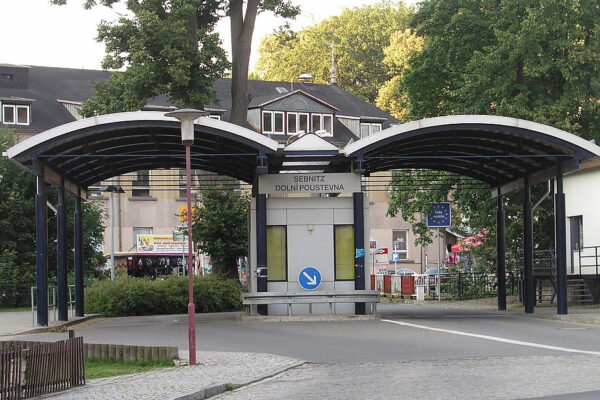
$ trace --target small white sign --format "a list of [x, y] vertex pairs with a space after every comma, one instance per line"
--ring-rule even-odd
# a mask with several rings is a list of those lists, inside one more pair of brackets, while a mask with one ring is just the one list
[[307, 193], [332, 193], [355, 192], [361, 192], [361, 184], [360, 175], [352, 173], [308, 173], [304, 174], [283, 174], [259, 175], [259, 194]]

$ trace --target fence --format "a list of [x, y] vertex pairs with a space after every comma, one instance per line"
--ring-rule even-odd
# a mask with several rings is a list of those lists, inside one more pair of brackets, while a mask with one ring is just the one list
[[[48, 309], [52, 309], [52, 315], [55, 322], [57, 319], [57, 290], [56, 286], [48, 286], [48, 302], [47, 300]], [[31, 302], [32, 318], [32, 325], [35, 326], [36, 324], [37, 310], [37, 300], [36, 296], [37, 292], [37, 286], [31, 286], [30, 289]], [[75, 301], [74, 297], [75, 287], [74, 285], [68, 285], [68, 305], [70, 314], [74, 315], [74, 308]]]
[[31, 344], [27, 350], [20, 344], [14, 345], [10, 342], [3, 342], [1, 346], [14, 346], [1, 349], [1, 358], [2, 378], [0, 391], [3, 399], [16, 399], [29, 398], [85, 384], [84, 349], [82, 337], [78, 337], [56, 342]]
[[1, 380], [0, 387], [0, 398], [10, 400], [17, 399], [21, 399], [22, 390], [21, 386], [22, 378], [22, 348], [19, 346], [12, 348], [0, 349]]

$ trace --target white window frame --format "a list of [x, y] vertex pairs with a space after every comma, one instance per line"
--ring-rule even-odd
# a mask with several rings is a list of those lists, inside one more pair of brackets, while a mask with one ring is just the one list
[[[298, 133], [299, 121], [299, 117], [298, 113], [294, 112], [288, 112], [286, 116], [286, 132], [287, 134], [292, 135]], [[294, 131], [292, 133], [290, 130], [290, 119], [289, 119], [291, 115], [295, 116], [295, 123], [293, 127]]]
[[[281, 111], [273, 111], [272, 114], [272, 121], [273, 133], [276, 134], [285, 134], [286, 130], [286, 122], [285, 113]], [[282, 119], [282, 130], [280, 131], [276, 130], [275, 118], [276, 120], [276, 115], [281, 115]]]
[[[333, 136], [333, 124], [334, 116], [333, 114], [325, 113], [326, 114], [318, 113], [312, 113], [310, 116], [311, 131], [316, 133], [316, 131], [313, 125], [313, 117], [319, 117], [320, 130], [326, 130], [327, 133], [322, 135], [325, 136]], [[328, 130], [324, 128], [324, 117], [326, 116], [330, 116], [331, 118], [331, 123]]]
[[[274, 125], [273, 111], [269, 111], [263, 110], [261, 113], [261, 123], [262, 133], [273, 133]], [[264, 125], [265, 117], [268, 113], [270, 115], [271, 125], [271, 130], [266, 130]]]
[[[399, 255], [398, 259], [401, 261], [405, 261], [409, 259], [408, 256], [408, 230], [398, 229], [393, 229], [392, 232], [392, 253], [398, 253]], [[405, 250], [401, 250], [397, 248], [397, 240], [394, 240], [394, 236], [396, 232], [405, 234], [404, 235]]]
[[[360, 124], [360, 128], [361, 138], [363, 138], [369, 136], [382, 130], [382, 125], [381, 123], [377, 123], [361, 122]], [[368, 133], [365, 137], [362, 133], [362, 128], [364, 127], [368, 127]], [[374, 132], [373, 130], [374, 126], [378, 128], [378, 130]]]
[[[5, 124], [16, 124], [17, 117], [15, 105], [3, 104], [2, 107], [2, 123]], [[10, 108], [13, 112], [13, 120], [8, 122], [5, 118], [5, 110]]]
[[296, 131], [297, 133], [301, 130], [301, 126], [300, 121], [301, 117], [305, 116], [307, 121], [306, 126], [305, 133], [310, 131], [311, 122], [310, 115], [309, 113], [297, 113], [298, 117], [297, 122], [297, 127]]
[[[2, 116], [1, 114], [2, 123], [8, 125], [30, 125], [30, 107], [31, 106], [27, 105], [2, 104]], [[5, 121], [5, 114], [4, 110], [9, 108], [13, 110], [13, 121]], [[19, 122], [18, 114], [20, 109], [26, 109], [26, 122]]]
[[[16, 108], [15, 116], [15, 120], [17, 125], [29, 125], [30, 123], [30, 107], [26, 105], [17, 105]], [[26, 118], [26, 122], [19, 122], [19, 109], [25, 109], [27, 117]]]

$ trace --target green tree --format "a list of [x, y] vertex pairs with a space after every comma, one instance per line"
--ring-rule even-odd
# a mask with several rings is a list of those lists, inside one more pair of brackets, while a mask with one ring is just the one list
[[[600, 9], [592, 1], [532, 0], [517, 2], [506, 0], [485, 0], [478, 2], [463, 0], [429, 0], [423, 2], [410, 24], [425, 40], [423, 50], [411, 57], [398, 85], [408, 107], [407, 119], [456, 114], [487, 114], [517, 117], [551, 125], [588, 138], [597, 138], [600, 119], [599, 85], [600, 33]], [[462, 178], [449, 174], [441, 187], [436, 190], [424, 190], [432, 185], [409, 188], [393, 187], [407, 178], [399, 174], [394, 178], [389, 212], [391, 216], [401, 211], [408, 219], [411, 211], [427, 213], [432, 201], [453, 200], [459, 215], [465, 219], [464, 227], [476, 230], [489, 228], [491, 245], [474, 251], [482, 259], [491, 262], [496, 254], [488, 249], [495, 243], [495, 200], [490, 199], [488, 190], [477, 191]], [[522, 244], [522, 192], [508, 195], [506, 201], [507, 227], [507, 246], [511, 257], [518, 255]], [[552, 201], [547, 199], [535, 212], [535, 242], [539, 249], [553, 247]], [[431, 179], [431, 172], [415, 171], [410, 180]], [[418, 234], [426, 235], [418, 221], [411, 220]], [[534, 187], [533, 198], [537, 198], [546, 188]]]
[[259, 56], [254, 69], [263, 80], [297, 81], [300, 74], [309, 73], [315, 78], [314, 83], [329, 83], [331, 74], [331, 43], [333, 43], [336, 63], [338, 85], [344, 89], [371, 103], [375, 101], [380, 86], [391, 78], [389, 66], [383, 63], [385, 49], [390, 43], [390, 38], [393, 33], [407, 28], [412, 10], [401, 3], [382, 1], [376, 4], [344, 10], [341, 15], [329, 18], [314, 26], [306, 28], [298, 32], [292, 32], [286, 26], [264, 39], [259, 46], [258, 52]]
[[[111, 75], [108, 81], [95, 83], [95, 95], [84, 104], [80, 112], [85, 116], [114, 112], [139, 110], [149, 98], [165, 94], [177, 105], [202, 109], [205, 104], [217, 100], [212, 87], [214, 80], [223, 76], [225, 69], [229, 66], [218, 35], [214, 31], [215, 24], [225, 13], [231, 20], [232, 56], [231, 74], [232, 82], [232, 106], [230, 122], [240, 125], [246, 124], [249, 99], [247, 90], [248, 68], [252, 37], [256, 15], [265, 10], [286, 17], [294, 17], [300, 11], [288, 0], [247, 0], [85, 0], [84, 7], [88, 9], [98, 4], [110, 7], [119, 2], [124, 3], [130, 15], [121, 17], [116, 23], [102, 22], [98, 28], [98, 40], [106, 43], [106, 54], [102, 68], [126, 70]], [[55, 4], [66, 4], [67, 0], [50, 0]]]
[[193, 210], [193, 239], [197, 248], [209, 255], [213, 264], [213, 271], [224, 278], [237, 278], [237, 258], [247, 255], [248, 242], [247, 231], [247, 223], [249, 203], [249, 198], [241, 193], [227, 188], [216, 188], [203, 190], [198, 197]]
[[[0, 161], [0, 173], [2, 180], [0, 187], [0, 306], [13, 307], [30, 305], [30, 287], [34, 285], [36, 280], [35, 225], [35, 200], [36, 189], [34, 176], [3, 157]], [[83, 221], [84, 273], [88, 281], [103, 275], [98, 268], [103, 265], [104, 259], [98, 249], [103, 240], [102, 212], [98, 205], [91, 203], [84, 203], [82, 209], [84, 217]], [[50, 282], [56, 275], [56, 218], [48, 209], [48, 261]], [[66, 196], [67, 216], [67, 249], [73, 249], [73, 206], [74, 200], [72, 196]], [[16, 143], [16, 132], [0, 127], [0, 150], [4, 151]], [[48, 201], [52, 204], [56, 204], [56, 190], [47, 184]], [[67, 270], [73, 271], [73, 254], [69, 252], [67, 258]]]
[[383, 63], [389, 67], [392, 74], [394, 74], [393, 78], [386, 82], [380, 87], [375, 104], [380, 108], [388, 112], [400, 121], [405, 121], [409, 110], [408, 97], [402, 86], [403, 77], [408, 68], [410, 60], [421, 52], [424, 46], [424, 38], [417, 35], [411, 29], [405, 29], [407, 30], [394, 32], [390, 39], [390, 45], [384, 49], [385, 56]]

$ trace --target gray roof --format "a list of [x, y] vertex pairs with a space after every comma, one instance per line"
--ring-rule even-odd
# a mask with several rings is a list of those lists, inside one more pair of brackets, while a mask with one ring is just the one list
[[[16, 129], [40, 132], [74, 120], [74, 118], [58, 100], [73, 102], [83, 102], [93, 94], [91, 83], [108, 79], [111, 72], [103, 71], [33, 66], [27, 66], [29, 77], [28, 87], [10, 87], [0, 86], [0, 98], [23, 98], [35, 100], [32, 104], [31, 123], [28, 127], [17, 126]], [[248, 87], [251, 99], [250, 108], [278, 99], [286, 94], [277, 91], [276, 87], [284, 87], [290, 92], [299, 90], [337, 108], [337, 116], [380, 118], [384, 120], [384, 128], [398, 121], [383, 111], [336, 86], [302, 83], [257, 81], [248, 81]], [[213, 85], [220, 102], [213, 104], [207, 104], [207, 108], [220, 109], [225, 110], [221, 119], [228, 121], [231, 107], [231, 79], [218, 79]], [[333, 143], [344, 144], [353, 139], [358, 139], [342, 124], [336, 121], [335, 128], [336, 136], [330, 139]], [[173, 105], [165, 95], [147, 100], [148, 104], [167, 107]], [[7, 68], [19, 68], [18, 66], [0, 65], [0, 71]]]

